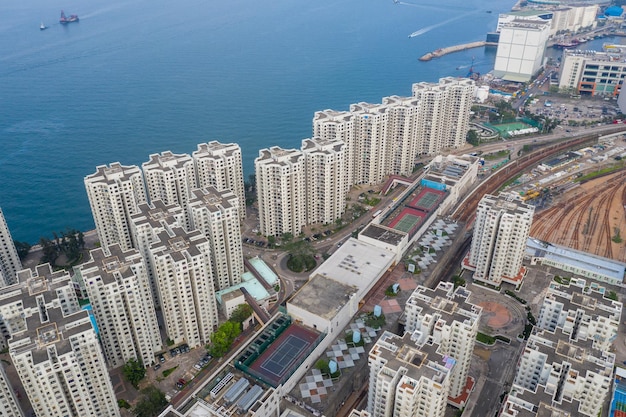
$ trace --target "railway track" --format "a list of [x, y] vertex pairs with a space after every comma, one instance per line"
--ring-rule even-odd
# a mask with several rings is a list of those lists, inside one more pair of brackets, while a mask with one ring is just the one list
[[[473, 193], [458, 207], [451, 217], [458, 221], [466, 223], [474, 214], [481, 198], [486, 194], [493, 193], [508, 180], [512, 178], [516, 175], [544, 160], [573, 147], [577, 147], [589, 142], [596, 142], [600, 134], [590, 134], [556, 143], [549, 145], [534, 152], [516, 159], [493, 174], [475, 189]], [[616, 129], [616, 132], [621, 130]]]
[[622, 203], [626, 206], [626, 187], [621, 177], [617, 176], [606, 182], [591, 194], [585, 195], [578, 194], [572, 197], [567, 201], [561, 202], [538, 215], [533, 222], [532, 236], [581, 250], [589, 252], [594, 242], [598, 245], [595, 251], [598, 255], [612, 258], [613, 252], [611, 236], [610, 218], [611, 208], [616, 198], [620, 198]]

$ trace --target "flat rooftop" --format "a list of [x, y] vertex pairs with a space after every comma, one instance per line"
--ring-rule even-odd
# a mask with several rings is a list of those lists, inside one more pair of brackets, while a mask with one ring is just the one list
[[222, 304], [222, 297], [235, 291], [243, 287], [258, 301], [262, 301], [268, 299], [270, 295], [263, 285], [262, 285], [251, 273], [247, 272], [242, 275], [242, 282], [230, 287], [223, 290], [218, 291], [215, 293], [218, 303]]
[[382, 242], [391, 244], [397, 246], [407, 234], [393, 229], [374, 224], [369, 224], [361, 233], [362, 235]]
[[395, 253], [352, 238], [350, 238], [329, 258], [318, 268], [311, 275], [312, 277], [318, 275], [326, 277], [348, 286], [352, 286], [356, 287], [361, 291], [366, 291], [377, 278], [394, 263]]
[[344, 284], [333, 279], [328, 278], [322, 275], [316, 274], [287, 302], [311, 313], [328, 320], [332, 319], [337, 313], [354, 294], [358, 292], [358, 288], [355, 286]]
[[616, 281], [622, 282], [626, 271], [626, 264], [587, 253], [546, 242], [530, 237], [527, 241], [526, 253], [531, 256], [544, 258], [556, 262], [569, 265], [577, 268], [608, 277]]

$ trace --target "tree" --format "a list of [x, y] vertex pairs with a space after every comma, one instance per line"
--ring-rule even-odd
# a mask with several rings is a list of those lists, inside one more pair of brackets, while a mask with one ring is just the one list
[[239, 304], [233, 312], [229, 320], [238, 323], [242, 323], [253, 314], [252, 306], [251, 308], [248, 304]]
[[211, 335], [211, 345], [209, 348], [209, 353], [214, 357], [223, 357], [229, 349], [235, 339], [241, 332], [241, 325], [233, 321], [227, 321], [218, 327], [218, 330]]
[[122, 372], [125, 378], [137, 389], [140, 381], [145, 377], [146, 371], [141, 360], [130, 359], [122, 368]]
[[42, 252], [43, 254], [41, 260], [42, 263], [49, 263], [53, 266], [59, 254], [56, 245], [51, 240], [43, 237], [41, 237], [39, 243], [42, 248]]
[[471, 129], [470, 129], [467, 134], [467, 142], [474, 146], [478, 146], [480, 142], [480, 139], [478, 134], [475, 130]]
[[24, 260], [25, 258], [28, 254], [31, 248], [31, 246], [29, 243], [25, 242], [18, 241], [14, 241], [14, 244], [16, 248], [20, 260]]
[[167, 405], [167, 401], [164, 394], [154, 386], [151, 385], [141, 391], [142, 397], [135, 407], [133, 413], [138, 417], [154, 417], [160, 414]]

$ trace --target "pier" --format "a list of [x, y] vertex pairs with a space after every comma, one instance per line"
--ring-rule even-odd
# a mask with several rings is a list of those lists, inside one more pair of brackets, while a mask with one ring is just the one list
[[427, 53], [419, 58], [420, 61], [429, 61], [433, 59], [433, 58], [437, 58], [451, 53], [474, 48], [486, 46], [497, 46], [497, 43], [482, 41], [474, 42], [441, 48], [431, 52]]

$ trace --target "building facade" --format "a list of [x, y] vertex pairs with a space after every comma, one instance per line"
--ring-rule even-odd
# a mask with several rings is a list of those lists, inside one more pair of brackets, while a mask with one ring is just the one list
[[259, 212], [260, 228], [260, 234], [267, 236], [279, 236], [285, 233], [289, 233], [294, 236], [299, 235], [306, 223], [306, 183], [304, 154], [298, 150], [285, 150], [279, 147], [259, 150], [259, 156], [255, 160], [256, 186]]
[[623, 52], [616, 53], [610, 52], [582, 51], [576, 51], [564, 50], [559, 79], [559, 88], [567, 90], [577, 94], [589, 96], [594, 96], [598, 95], [603, 96], [616, 97], [619, 95], [626, 73], [626, 63]]
[[153, 267], [168, 338], [176, 344], [185, 342], [192, 348], [208, 343], [218, 324], [218, 317], [211, 263], [210, 244], [207, 238], [199, 231], [186, 232], [181, 226], [168, 227], [158, 233], [150, 248], [150, 255]]
[[85, 177], [84, 181], [89, 201], [101, 246], [105, 248], [116, 243], [120, 245], [122, 250], [128, 250], [134, 247], [130, 230], [130, 216], [138, 212], [139, 204], [147, 202], [147, 197], [142, 173], [138, 166], [124, 166], [116, 162], [108, 166], [104, 165], [96, 167], [96, 173]]
[[98, 327], [101, 342], [109, 367], [115, 368], [123, 365], [131, 359], [139, 360], [146, 366], [152, 365], [156, 353], [162, 349], [162, 343], [145, 262], [137, 250], [121, 251], [118, 245], [111, 245], [106, 252], [101, 247], [91, 251], [91, 259], [79, 267]]
[[521, 82], [527, 82], [540, 71], [543, 65], [544, 55], [550, 33], [551, 21], [517, 19], [502, 25], [500, 33], [493, 73], [495, 77], [508, 81]]
[[[450, 389], [449, 396], [455, 398], [461, 395], [467, 381], [482, 309], [468, 301], [470, 294], [465, 288], [459, 287], [455, 290], [452, 282], [440, 282], [434, 290], [423, 286], [418, 286], [407, 302], [405, 308], [405, 331], [412, 333], [416, 331], [429, 336], [440, 346], [440, 352], [455, 359], [456, 365], [450, 375]], [[466, 404], [460, 404], [462, 408]]]
[[35, 273], [29, 269], [18, 272], [19, 284], [12, 286], [10, 293], [2, 293], [2, 324], [9, 332], [8, 348], [11, 359], [37, 417], [82, 417], [121, 416], [101, 348], [87, 311], [81, 310], [69, 276], [65, 271], [53, 272], [49, 264], [38, 265]]
[[216, 292], [241, 282], [241, 278], [244, 271], [239, 211], [240, 207], [238, 197], [230, 190], [219, 191], [211, 185], [205, 188], [193, 190], [191, 199], [187, 207], [191, 228], [202, 232], [207, 238], [210, 244], [210, 249], [212, 273]]
[[537, 327], [553, 332], [561, 328], [564, 335], [568, 335], [571, 342], [588, 339], [592, 341], [592, 348], [602, 351], [608, 351], [613, 343], [617, 339], [622, 311], [622, 303], [605, 297], [608, 293], [606, 289], [594, 283], [588, 286], [584, 279], [571, 278], [567, 284], [559, 284], [553, 281], [547, 291], [537, 321]]
[[503, 281], [519, 285], [525, 272], [522, 263], [534, 213], [534, 206], [524, 203], [517, 194], [502, 193], [497, 197], [487, 194], [481, 200], [477, 209], [471, 246], [469, 257], [463, 264], [466, 269], [474, 270], [474, 279], [498, 286]]
[[157, 286], [157, 280], [155, 276], [154, 267], [150, 253], [151, 244], [156, 241], [159, 233], [165, 230], [169, 227], [177, 226], [184, 227], [188, 222], [186, 214], [180, 206], [176, 205], [165, 205], [161, 200], [156, 200], [149, 203], [144, 203], [139, 205], [139, 211], [131, 217], [131, 231], [133, 239], [146, 264], [147, 271], [153, 300], [155, 304], [160, 305], [160, 299]]
[[174, 154], [168, 150], [160, 154], [150, 154], [149, 161], [142, 164], [142, 168], [150, 201], [157, 200], [161, 200], [167, 205], [175, 204], [184, 207], [191, 197], [191, 190], [197, 188], [196, 176], [194, 162], [190, 155], [186, 154]]
[[438, 350], [438, 345], [431, 340], [427, 342], [418, 342], [421, 336], [406, 332], [403, 338], [385, 331], [371, 349], [368, 358], [370, 372], [367, 410], [372, 417], [444, 417], [450, 385], [450, 374], [454, 367], [454, 360], [447, 357]]
[[5, 219], [1, 209], [0, 210], [0, 287], [13, 284], [16, 282], [17, 272], [22, 269], [22, 266], [14, 242], [12, 238]]
[[24, 414], [15, 396], [15, 391], [10, 382], [2, 365], [0, 365], [0, 417], [24, 417]]
[[237, 196], [239, 204], [239, 215], [242, 220], [246, 215], [246, 202], [241, 149], [239, 145], [234, 143], [224, 144], [217, 141], [212, 141], [207, 143], [199, 144], [196, 151], [192, 154], [196, 167], [198, 186], [202, 188], [211, 186], [220, 191], [230, 190]]
[[517, 372], [509, 394], [505, 401], [500, 416], [511, 417], [522, 415], [534, 416], [553, 415], [594, 417], [601, 414], [602, 407], [610, 392], [615, 360], [614, 354], [607, 351], [601, 351], [593, 348], [591, 340], [570, 341], [569, 336], [562, 333], [560, 328], [554, 332], [540, 331], [530, 336], [517, 363]]
[[475, 82], [468, 78], [461, 78], [445, 77], [440, 79], [438, 83], [428, 83], [422, 82], [413, 84], [412, 96], [420, 100], [420, 105], [417, 131], [418, 155], [434, 155], [443, 149], [462, 147], [466, 142], [466, 137], [469, 130], [469, 119], [475, 88]]
[[347, 189], [344, 175], [346, 163], [345, 156], [345, 144], [341, 141], [331, 141], [316, 138], [312, 139], [306, 139], [302, 141], [302, 148], [305, 158], [306, 186], [306, 209], [307, 223], [314, 223], [331, 224], [337, 219], [341, 217], [345, 211]]

